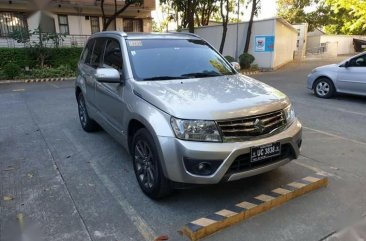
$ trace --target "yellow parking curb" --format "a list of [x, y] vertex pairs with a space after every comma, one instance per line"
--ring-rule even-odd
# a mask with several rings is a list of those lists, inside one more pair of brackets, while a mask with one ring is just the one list
[[190, 240], [195, 241], [203, 238], [218, 231], [268, 210], [281, 205], [293, 199], [311, 191], [327, 186], [328, 182], [328, 178], [326, 177], [315, 174], [315, 175], [306, 177], [273, 190], [267, 193], [259, 195], [255, 197], [214, 213], [208, 216], [197, 219], [183, 226], [179, 232], [183, 235], [187, 236]]

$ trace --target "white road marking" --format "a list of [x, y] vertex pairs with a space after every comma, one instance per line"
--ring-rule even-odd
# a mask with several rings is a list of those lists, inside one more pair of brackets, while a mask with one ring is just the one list
[[26, 89], [14, 89], [11, 91], [16, 92], [26, 91], [24, 90]]
[[366, 145], [366, 143], [361, 141], [356, 140], [345, 137], [344, 137], [334, 134], [328, 132], [315, 129], [303, 126], [304, 129], [319, 133], [330, 136], [336, 138], [349, 141], [355, 143], [363, 145]]
[[93, 159], [89, 153], [87, 153], [84, 149], [74, 137], [70, 130], [63, 130], [65, 134], [79, 152], [85, 158], [90, 161], [91, 166], [104, 186], [106, 187], [112, 196], [118, 203], [127, 216], [135, 226], [140, 233], [146, 241], [150, 241], [154, 240], [157, 236], [155, 232], [152, 229], [147, 223], [138, 213], [122, 194], [118, 187], [109, 179], [109, 177], [102, 173], [98, 166]]

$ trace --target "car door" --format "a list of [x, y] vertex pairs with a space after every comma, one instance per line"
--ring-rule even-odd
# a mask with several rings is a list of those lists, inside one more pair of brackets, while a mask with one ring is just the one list
[[80, 75], [83, 80], [85, 84], [85, 90], [84, 97], [89, 109], [90, 107], [89, 106], [94, 107], [95, 107], [95, 103], [93, 102], [94, 98], [95, 90], [95, 82], [92, 77], [94, 70], [92, 66], [90, 65], [91, 57], [93, 52], [95, 41], [95, 39], [90, 39], [92, 40], [89, 40], [84, 49], [80, 63], [79, 72], [80, 70]]
[[366, 54], [360, 55], [349, 60], [348, 65], [344, 65], [340, 67], [338, 72], [337, 79], [337, 87], [338, 91], [348, 93], [359, 94], [366, 95]]
[[[95, 95], [98, 109], [109, 125], [113, 127], [118, 133], [122, 133], [123, 128], [122, 127], [124, 110], [125, 106], [123, 100], [123, 95], [124, 87], [123, 83], [107, 83], [97, 82]], [[114, 38], [107, 38], [106, 45], [102, 61], [101, 68], [113, 68], [117, 69], [120, 73], [122, 80], [123, 76], [123, 59], [122, 55], [121, 46], [119, 40]]]

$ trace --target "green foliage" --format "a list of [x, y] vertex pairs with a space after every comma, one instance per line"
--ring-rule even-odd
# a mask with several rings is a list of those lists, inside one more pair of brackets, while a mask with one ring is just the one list
[[[282, 17], [292, 24], [308, 22], [309, 26], [309, 31], [313, 31], [317, 27], [324, 27], [325, 31], [330, 34], [357, 34], [361, 35], [366, 34], [366, 1], [362, 0], [278, 0], [277, 4], [278, 10], [278, 15]], [[307, 7], [318, 6], [312, 12], [304, 11]]]
[[18, 76], [22, 79], [27, 78], [44, 78], [63, 77], [68, 77], [75, 76], [75, 70], [66, 65], [61, 65], [61, 66], [54, 68], [46, 68], [34, 69], [26, 73], [22, 73], [22, 75]]
[[250, 68], [250, 65], [254, 62], [255, 58], [253, 55], [246, 53], [245, 53], [239, 56], [239, 62], [241, 69], [246, 69]]
[[[74, 76], [77, 68], [77, 64], [83, 48], [72, 47], [74, 48], [41, 48], [44, 55], [48, 57], [44, 59], [44, 67], [40, 67], [38, 58], [39, 54], [34, 52], [35, 48], [17, 48], [13, 49], [7, 48], [0, 48], [0, 59], [2, 60], [0, 63], [0, 79], [15, 78], [39, 78], [62, 77]], [[20, 71], [27, 66], [30, 67], [31, 71]]]
[[331, 11], [333, 11], [335, 15], [339, 16], [339, 22], [337, 27], [337, 23], [326, 27], [326, 31], [331, 33], [338, 34], [355, 34], [362, 35], [366, 34], [366, 1], [362, 0], [325, 0], [327, 5], [330, 7]]
[[234, 57], [227, 55], [228, 56], [224, 56], [227, 61], [230, 62], [236, 62], [236, 59]]
[[5, 65], [4, 64], [3, 71], [4, 73], [7, 78], [12, 79], [13, 79], [20, 74], [21, 69], [17, 64], [13, 63], [10, 62]]
[[[27, 66], [34, 68], [40, 66], [38, 58], [38, 52], [34, 52], [34, 48], [0, 48], [0, 59], [3, 61], [0, 61], [0, 69], [7, 63], [11, 62], [16, 63], [19, 67], [24, 68]], [[73, 48], [64, 48], [42, 48], [42, 50], [47, 57], [44, 64], [51, 67], [57, 67], [61, 65], [66, 65], [71, 68], [75, 69], [83, 48], [71, 47]]]

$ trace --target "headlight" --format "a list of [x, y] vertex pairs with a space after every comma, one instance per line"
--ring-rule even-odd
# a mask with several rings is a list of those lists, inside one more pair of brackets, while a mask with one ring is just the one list
[[317, 70], [316, 68], [312, 70], [311, 73], [312, 74], [318, 71]]
[[185, 140], [198, 141], [217, 142], [221, 142], [221, 137], [215, 122], [214, 121], [198, 120], [187, 120], [179, 119], [172, 117], [171, 120], [171, 125], [175, 134], [177, 138]]
[[296, 117], [295, 112], [292, 105], [290, 104], [289, 106], [284, 109], [285, 116], [286, 118], [286, 122], [287, 124], [291, 124], [295, 119]]

